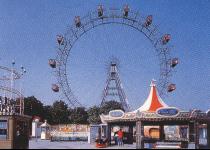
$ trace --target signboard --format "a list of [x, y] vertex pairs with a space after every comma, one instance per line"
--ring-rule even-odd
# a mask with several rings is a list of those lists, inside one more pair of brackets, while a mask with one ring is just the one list
[[175, 117], [179, 114], [179, 110], [176, 108], [161, 108], [159, 109], [158, 109], [156, 113], [161, 116], [164, 117]]
[[114, 110], [109, 112], [109, 116], [113, 118], [122, 118], [124, 116], [124, 112], [121, 110]]

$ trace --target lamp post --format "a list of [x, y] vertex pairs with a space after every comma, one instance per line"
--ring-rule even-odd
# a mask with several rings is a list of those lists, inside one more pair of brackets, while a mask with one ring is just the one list
[[15, 113], [15, 106], [11, 104], [11, 101], [15, 100], [14, 97], [13, 93], [14, 87], [14, 74], [15, 60], [13, 60], [12, 63], [11, 79], [11, 96], [9, 102], [10, 103], [7, 105], [11, 105], [11, 109], [10, 107], [11, 110], [8, 111], [10, 111], [9, 114], [11, 111], [12, 114]]
[[23, 114], [24, 116], [24, 107], [25, 109], [24, 101], [23, 90], [24, 78], [23, 77], [26, 72], [26, 70], [21, 64], [21, 70], [22, 82], [20, 84], [20, 91], [21, 95], [20, 100], [20, 114]]

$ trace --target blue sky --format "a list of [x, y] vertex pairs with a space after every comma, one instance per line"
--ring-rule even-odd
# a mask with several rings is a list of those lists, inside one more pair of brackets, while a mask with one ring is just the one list
[[[175, 46], [171, 55], [180, 59], [180, 64], [176, 69], [171, 80], [177, 85], [177, 90], [166, 97], [165, 101], [168, 105], [187, 110], [195, 108], [206, 110], [210, 107], [210, 38], [210, 1], [204, 0], [161, 0], [157, 1], [149, 0], [144, 0], [140, 1], [136, 0], [123, 1], [115, 0], [110, 1], [80, 0], [16, 0], [10, 1], [4, 0], [0, 0], [0, 65], [9, 66], [14, 58], [18, 69], [23, 64], [27, 69], [27, 74], [24, 79], [25, 95], [28, 96], [34, 95], [46, 104], [51, 104], [56, 100], [60, 98], [59, 94], [56, 94], [51, 91], [51, 84], [57, 81], [48, 65], [48, 59], [56, 57], [56, 35], [60, 33], [65, 33], [68, 26], [73, 23], [74, 16], [78, 15], [83, 16], [89, 12], [95, 10], [98, 4], [102, 4], [106, 7], [113, 7], [120, 8], [125, 4], [129, 4], [132, 10], [136, 10], [146, 16], [152, 14], [154, 19], [154, 24], [159, 25], [159, 30], [163, 33], [170, 33], [172, 36], [171, 44]], [[120, 74], [129, 102], [134, 109], [140, 106], [148, 96], [150, 80], [154, 78], [159, 79], [159, 63], [154, 49], [150, 42], [140, 33], [128, 27], [116, 25], [108, 25], [106, 26], [101, 26], [89, 32], [80, 39], [73, 48], [68, 65], [68, 72], [73, 91], [79, 100], [86, 106], [91, 106], [95, 104], [100, 104], [101, 100], [102, 91], [105, 85], [107, 64], [112, 56], [117, 57], [120, 61]]]

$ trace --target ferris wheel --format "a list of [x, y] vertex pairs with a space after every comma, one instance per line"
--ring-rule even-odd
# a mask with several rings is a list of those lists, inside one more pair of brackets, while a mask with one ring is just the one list
[[19, 90], [16, 88], [15, 87], [15, 82], [16, 80], [20, 80], [22, 77], [26, 72], [25, 68], [22, 66], [21, 65], [21, 70], [20, 72], [18, 71], [14, 68], [15, 63], [13, 60], [12, 64], [12, 68], [9, 68], [4, 66], [0, 66], [0, 72], [2, 76], [0, 76], [0, 115], [9, 115], [18, 114], [23, 115], [24, 113], [24, 98], [22, 88], [21, 86]]
[[72, 91], [70, 81], [68, 80], [67, 71], [68, 59], [69, 61], [71, 50], [73, 49], [74, 45], [84, 34], [93, 29], [99, 26], [104, 25], [111, 24], [115, 24], [127, 26], [135, 29], [136, 31], [141, 33], [150, 41], [158, 55], [160, 67], [160, 75], [157, 85], [160, 95], [166, 95], [167, 92], [171, 92], [176, 89], [176, 85], [170, 81], [170, 77], [172, 76], [173, 70], [179, 63], [179, 58], [171, 57], [170, 53], [172, 46], [170, 45], [171, 35], [167, 33], [165, 34], [161, 33], [156, 25], [154, 25], [153, 17], [152, 15], [144, 16], [138, 12], [132, 11], [127, 4], [121, 9], [105, 8], [100, 4], [97, 9], [89, 13], [85, 17], [75, 16], [74, 20], [74, 24], [68, 28], [66, 33], [62, 35], [57, 35], [57, 40], [58, 46], [57, 55], [55, 59], [50, 59], [48, 63], [49, 63], [50, 67], [54, 69], [57, 79], [57, 83], [51, 85], [54, 92], [58, 92], [61, 90], [65, 96], [66, 99], [72, 107], [76, 107], [81, 106], [81, 102], [77, 99]]

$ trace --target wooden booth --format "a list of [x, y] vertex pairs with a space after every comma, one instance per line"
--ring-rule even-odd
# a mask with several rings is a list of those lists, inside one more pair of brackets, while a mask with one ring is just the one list
[[22, 115], [0, 115], [0, 149], [28, 149], [29, 147], [29, 143], [30, 125], [30, 117]]
[[166, 105], [163, 101], [158, 94], [155, 84], [152, 81], [150, 93], [147, 99], [143, 105], [138, 109], [132, 112], [125, 113], [119, 110], [109, 112], [109, 115], [101, 115], [101, 119], [103, 123], [106, 123], [108, 128], [107, 137], [109, 140], [109, 144], [112, 144], [113, 137], [112, 136], [112, 131], [114, 126], [120, 126], [123, 130], [123, 128], [127, 127], [127, 131], [123, 131], [125, 132], [124, 142], [127, 143], [132, 144], [136, 142], [136, 149], [151, 148], [189, 148], [193, 149], [206, 148], [210, 148], [210, 111], [204, 112], [198, 110], [182, 111], [177, 108]]

